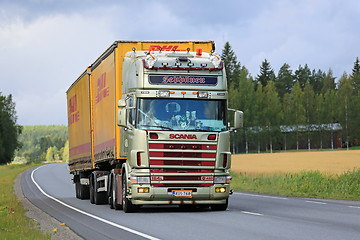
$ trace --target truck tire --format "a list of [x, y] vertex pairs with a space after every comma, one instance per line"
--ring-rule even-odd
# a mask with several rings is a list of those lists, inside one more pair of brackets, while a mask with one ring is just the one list
[[76, 181], [75, 184], [76, 198], [80, 199], [79, 198], [79, 194], [80, 182]]
[[90, 189], [88, 185], [83, 185], [80, 183], [80, 179], [84, 177], [84, 174], [82, 173], [80, 173], [79, 178], [79, 185], [78, 190], [79, 190], [78, 194], [78, 198], [83, 200], [84, 199], [89, 199], [90, 197]]
[[99, 187], [99, 183], [95, 177], [94, 182], [94, 202], [96, 205], [100, 205], [105, 204], [107, 203], [106, 199], [107, 195], [107, 192], [99, 192], [97, 191]]
[[90, 191], [89, 189], [90, 193], [90, 203], [93, 204], [95, 203], [94, 196], [94, 182], [93, 175], [91, 175], [90, 178]]
[[224, 204], [217, 204], [211, 205], [211, 210], [214, 211], [225, 211], [228, 207], [228, 199], [226, 199], [226, 203]]
[[122, 204], [123, 210], [125, 213], [129, 213], [133, 212], [137, 210], [137, 207], [131, 203], [131, 202], [127, 197], [128, 193], [127, 192], [127, 177], [125, 171], [122, 172], [124, 172], [122, 180]]
[[116, 179], [115, 173], [112, 178], [112, 184], [110, 196], [110, 208], [113, 209], [118, 210], [122, 210], [123, 208], [121, 204], [118, 204], [117, 199], [117, 191], [118, 191]]

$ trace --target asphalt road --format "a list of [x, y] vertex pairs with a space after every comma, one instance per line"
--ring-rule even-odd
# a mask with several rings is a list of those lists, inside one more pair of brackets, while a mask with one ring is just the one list
[[360, 202], [290, 198], [235, 192], [230, 198], [228, 211], [216, 212], [205, 209], [199, 210], [184, 210], [174, 206], [141, 208], [139, 212], [126, 214], [121, 211], [112, 210], [108, 205], [93, 205], [87, 200], [80, 200], [75, 198], [75, 189], [66, 164], [59, 163], [47, 165], [29, 170], [23, 174], [21, 183], [24, 195], [35, 205], [61, 222], [65, 222], [72, 230], [85, 239], [217, 239], [297, 239], [301, 240], [308, 239], [360, 239]]

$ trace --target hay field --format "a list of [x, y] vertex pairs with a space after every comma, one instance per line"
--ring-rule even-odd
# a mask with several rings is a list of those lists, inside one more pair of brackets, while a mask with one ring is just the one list
[[288, 152], [274, 153], [252, 154], [242, 154], [232, 155], [231, 162], [232, 160], [231, 171], [238, 173], [240, 172], [252, 175], [262, 174], [283, 173], [295, 173], [304, 170], [317, 170], [325, 174], [341, 174], [349, 170], [353, 170], [355, 168], [360, 168], [360, 150], [352, 150], [348, 151], [344, 150], [340, 150], [336, 151], [326, 151], [304, 152]]

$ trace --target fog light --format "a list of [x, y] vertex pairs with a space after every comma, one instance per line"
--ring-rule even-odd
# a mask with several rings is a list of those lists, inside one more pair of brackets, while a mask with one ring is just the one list
[[216, 188], [215, 191], [217, 193], [225, 193], [226, 192], [226, 188], [224, 187], [218, 187], [220, 188]]
[[149, 188], [138, 188], [138, 193], [149, 193]]

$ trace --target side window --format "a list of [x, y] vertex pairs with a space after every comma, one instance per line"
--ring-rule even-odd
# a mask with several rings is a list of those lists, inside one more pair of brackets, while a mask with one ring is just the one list
[[128, 119], [128, 123], [134, 126], [135, 124], [135, 111], [134, 100], [134, 96], [132, 95], [130, 95], [127, 100], [127, 107], [128, 111], [127, 109]]

